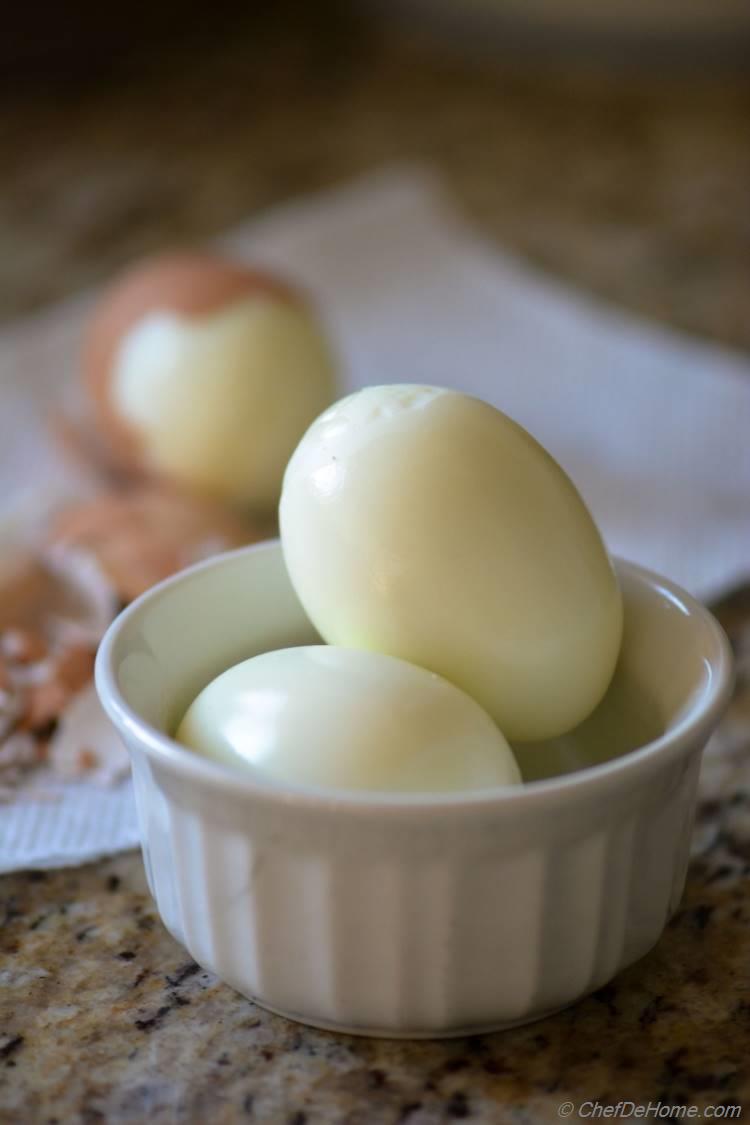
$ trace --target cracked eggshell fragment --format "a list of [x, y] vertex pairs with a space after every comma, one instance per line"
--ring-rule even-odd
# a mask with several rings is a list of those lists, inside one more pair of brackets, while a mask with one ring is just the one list
[[267, 510], [277, 502], [285, 465], [304, 430], [335, 395], [335, 365], [323, 328], [307, 298], [279, 278], [207, 255], [179, 253], [144, 263], [121, 278], [100, 301], [91, 321], [84, 353], [85, 382], [100, 426], [117, 458], [134, 468], [161, 475], [196, 490], [244, 507]]
[[138, 485], [124, 491], [104, 493], [92, 500], [70, 505], [58, 514], [51, 531], [53, 557], [89, 559], [92, 566], [97, 566], [123, 601], [130, 601], [159, 581], [194, 562], [273, 534], [273, 525], [255, 519], [250, 520], [220, 504], [175, 488], [151, 483]]

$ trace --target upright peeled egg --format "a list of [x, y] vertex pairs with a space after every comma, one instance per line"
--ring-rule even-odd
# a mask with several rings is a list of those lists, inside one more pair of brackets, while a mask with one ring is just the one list
[[279, 781], [325, 788], [412, 792], [456, 791], [518, 784], [521, 778], [513, 755], [500, 731], [477, 703], [444, 679], [398, 659], [379, 654], [320, 646], [309, 646], [269, 652], [244, 661], [218, 676], [204, 689], [188, 709], [177, 730], [176, 740], [203, 755]]
[[291, 459], [285, 475], [280, 511], [283, 553], [294, 588], [313, 623], [327, 643], [388, 653], [437, 672], [476, 698], [510, 739], [533, 740], [557, 736], [581, 722], [602, 698], [613, 673], [621, 642], [622, 602], [616, 577], [596, 525], [568, 476], [523, 428], [487, 403], [451, 390], [413, 385], [369, 387], [335, 404], [311, 426]]

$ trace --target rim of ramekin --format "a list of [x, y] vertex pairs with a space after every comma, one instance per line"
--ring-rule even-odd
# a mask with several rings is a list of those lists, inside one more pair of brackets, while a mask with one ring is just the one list
[[303, 786], [243, 773], [233, 767], [201, 757], [146, 721], [124, 698], [118, 686], [114, 665], [114, 653], [119, 637], [133, 617], [140, 616], [174, 587], [201, 573], [226, 564], [240, 556], [280, 549], [278, 538], [231, 550], [194, 564], [149, 589], [122, 611], [109, 627], [99, 646], [95, 668], [96, 688], [105, 711], [118, 729], [128, 733], [149, 755], [171, 771], [202, 785], [230, 790], [236, 797], [240, 792], [281, 806], [349, 810], [378, 813], [403, 811], [413, 815], [464, 808], [479, 812], [506, 805], [537, 805], [557, 796], [588, 793], [621, 780], [623, 784], [649, 765], [665, 763], [706, 739], [717, 723], [731, 696], [734, 680], [732, 651], [723, 629], [707, 607], [670, 580], [638, 564], [615, 558], [616, 569], [667, 595], [702, 628], [707, 642], [704, 657], [710, 672], [710, 685], [666, 733], [618, 757], [555, 777], [529, 781], [521, 785], [452, 792], [399, 793]]

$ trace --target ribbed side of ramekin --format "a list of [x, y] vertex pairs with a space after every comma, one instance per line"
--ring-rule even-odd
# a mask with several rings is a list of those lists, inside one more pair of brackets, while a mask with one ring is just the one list
[[594, 792], [560, 818], [545, 807], [524, 816], [516, 840], [513, 825], [502, 821], [511, 804], [473, 822], [469, 811], [436, 828], [427, 816], [374, 824], [371, 831], [355, 821], [330, 815], [302, 822], [295, 807], [283, 815], [224, 792], [200, 790], [180, 779], [133, 744], [131, 748], [148, 881], [166, 927], [201, 964], [259, 1003], [306, 1022], [362, 1033], [407, 1036], [461, 1034], [523, 1022], [563, 1006], [603, 984], [654, 945], [683, 892], [701, 748], [696, 744], [600, 808]]

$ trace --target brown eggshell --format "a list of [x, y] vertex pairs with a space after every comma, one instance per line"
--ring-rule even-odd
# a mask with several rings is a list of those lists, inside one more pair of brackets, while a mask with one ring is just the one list
[[133, 468], [138, 468], [138, 437], [112, 407], [109, 384], [113, 362], [120, 341], [126, 332], [147, 314], [158, 311], [172, 312], [188, 318], [204, 317], [232, 302], [251, 295], [272, 296], [280, 300], [303, 303], [306, 298], [285, 282], [264, 271], [249, 269], [219, 257], [195, 252], [177, 252], [147, 260], [127, 271], [106, 290], [93, 312], [84, 341], [83, 358], [84, 382], [94, 408], [96, 420], [116, 459]]
[[54, 581], [38, 559], [28, 552], [21, 550], [10, 550], [0, 558], [0, 630], [15, 626], [36, 625], [37, 621], [54, 601]]
[[125, 491], [109, 493], [67, 508], [59, 514], [52, 530], [51, 541], [92, 554], [122, 600], [129, 601], [160, 580], [206, 555], [250, 543], [275, 533], [275, 528], [241, 518], [217, 503], [199, 498], [172, 487], [152, 485], [138, 485]]

